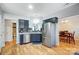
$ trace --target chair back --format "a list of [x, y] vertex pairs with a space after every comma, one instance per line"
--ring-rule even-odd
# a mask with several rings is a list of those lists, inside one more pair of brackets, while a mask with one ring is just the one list
[[75, 34], [75, 32], [73, 32], [73, 37]]
[[75, 33], [74, 31], [72, 34], [72, 37], [74, 37]]

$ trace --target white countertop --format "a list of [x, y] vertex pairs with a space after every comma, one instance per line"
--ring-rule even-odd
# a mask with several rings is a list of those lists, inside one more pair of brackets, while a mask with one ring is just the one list
[[18, 33], [21, 34], [42, 34], [42, 32], [26, 32], [24, 33]]

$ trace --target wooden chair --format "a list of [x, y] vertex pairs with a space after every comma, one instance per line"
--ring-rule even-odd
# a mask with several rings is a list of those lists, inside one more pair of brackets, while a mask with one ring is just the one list
[[69, 45], [72, 41], [75, 45], [75, 39], [74, 38], [75, 32], [71, 33], [70, 32], [68, 36], [67, 39], [69, 43]]

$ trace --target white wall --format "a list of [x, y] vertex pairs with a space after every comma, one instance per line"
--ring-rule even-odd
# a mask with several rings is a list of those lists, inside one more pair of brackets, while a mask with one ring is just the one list
[[3, 17], [3, 13], [1, 9], [0, 10], [0, 48], [4, 46], [5, 46], [5, 21]]
[[[59, 28], [60, 31], [67, 30], [70, 32], [74, 32], [75, 30], [75, 39], [79, 39], [79, 15], [77, 15], [75, 16], [69, 17], [61, 19], [60, 18], [61, 22], [60, 20], [59, 24], [60, 30]], [[67, 22], [62, 22], [62, 21], [66, 21]]]
[[33, 22], [38, 20], [40, 22], [37, 23], [38, 25], [39, 30], [42, 26], [42, 18], [40, 17], [30, 17], [29, 20], [29, 27], [32, 28], [34, 27], [34, 23]]
[[17, 23], [17, 20], [21, 17], [15, 16], [17, 15], [8, 14], [4, 14], [5, 23], [5, 27], [6, 31], [5, 32], [5, 36], [6, 40], [4, 41], [12, 41], [13, 40], [12, 33], [12, 23]]
[[4, 41], [12, 41], [12, 25], [13, 21], [10, 19], [5, 19], [5, 27], [6, 31], [5, 32], [5, 36], [6, 40]]

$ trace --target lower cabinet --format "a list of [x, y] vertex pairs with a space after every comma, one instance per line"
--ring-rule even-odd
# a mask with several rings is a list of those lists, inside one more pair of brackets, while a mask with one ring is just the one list
[[22, 34], [20, 34], [20, 44], [23, 44], [24, 35]]
[[41, 43], [42, 41], [42, 37], [41, 39], [42, 35], [40, 34], [31, 34], [31, 37], [30, 38], [32, 43]]
[[34, 43], [41, 43], [42, 41], [42, 35], [40, 34], [20, 34], [20, 42], [21, 46], [22, 44], [31, 42]]
[[25, 33], [23, 42], [25, 43], [29, 43], [30, 41], [30, 34], [26, 34]]
[[21, 34], [20, 37], [20, 44], [22, 44], [30, 42], [30, 35], [28, 34]]

